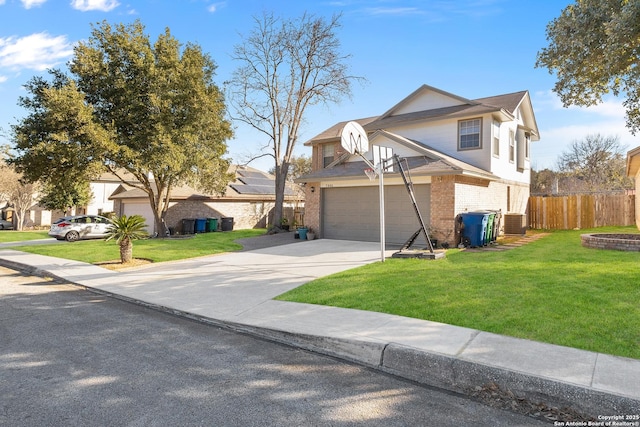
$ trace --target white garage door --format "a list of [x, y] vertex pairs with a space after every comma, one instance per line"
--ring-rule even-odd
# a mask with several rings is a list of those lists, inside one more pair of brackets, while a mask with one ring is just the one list
[[154, 217], [149, 203], [124, 203], [123, 208], [124, 214], [128, 216], [135, 215], [140, 215], [144, 218], [147, 225], [147, 232], [152, 233], [154, 232]]
[[[365, 241], [379, 241], [379, 188], [375, 187], [323, 188], [323, 210], [322, 217], [324, 238], [339, 239]], [[402, 186], [385, 186], [385, 231], [387, 244], [393, 247], [404, 244], [420, 226], [408, 193], [406, 187]], [[430, 184], [414, 185], [414, 192], [422, 217], [427, 227], [430, 221], [429, 211], [430, 191]], [[417, 245], [427, 245], [422, 235], [416, 242]]]

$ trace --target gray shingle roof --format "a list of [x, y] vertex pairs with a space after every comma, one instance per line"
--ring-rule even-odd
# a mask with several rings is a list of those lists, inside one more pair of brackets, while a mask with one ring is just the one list
[[[198, 191], [189, 186], [185, 185], [172, 189], [171, 196], [171, 200], [194, 200], [245, 199], [249, 200], [260, 199], [268, 200], [275, 199], [275, 176], [250, 167], [232, 166], [230, 171], [236, 173], [236, 179], [228, 184], [225, 194], [221, 196], [206, 194]], [[120, 189], [113, 193], [110, 199], [128, 199], [147, 198], [146, 193], [141, 189], [128, 186], [123, 184]], [[285, 197], [290, 198], [295, 196], [296, 192], [292, 185], [288, 184], [285, 190]]]
[[[511, 116], [528, 92], [526, 90], [512, 93], [482, 98], [473, 100], [466, 104], [394, 115], [378, 116], [354, 120], [360, 124], [366, 131], [371, 132], [376, 130], [388, 128], [400, 124], [415, 121], [429, 121], [467, 117], [484, 114], [492, 112], [503, 111]], [[349, 121], [343, 121], [332, 126], [305, 143], [307, 146], [339, 139], [344, 125]]]

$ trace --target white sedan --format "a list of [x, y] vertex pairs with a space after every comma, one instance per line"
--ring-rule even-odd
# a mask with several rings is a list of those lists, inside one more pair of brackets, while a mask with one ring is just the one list
[[51, 225], [48, 235], [59, 240], [76, 241], [81, 239], [104, 238], [111, 223], [110, 219], [97, 215], [79, 215], [77, 216], [71, 216], [58, 219], [55, 223]]

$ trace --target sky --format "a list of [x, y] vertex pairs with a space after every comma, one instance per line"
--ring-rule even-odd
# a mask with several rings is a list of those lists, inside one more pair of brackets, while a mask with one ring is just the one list
[[[218, 65], [215, 83], [222, 87], [240, 64], [231, 59], [232, 50], [254, 29], [256, 19], [266, 12], [285, 18], [296, 18], [305, 13], [327, 18], [340, 13], [341, 26], [337, 31], [342, 53], [349, 56], [349, 73], [366, 79], [365, 84], [355, 83], [350, 97], [345, 97], [340, 103], [308, 109], [295, 154], [311, 156], [310, 149], [302, 144], [338, 122], [380, 115], [424, 84], [470, 99], [474, 99], [526, 90], [530, 93], [541, 139], [532, 143], [531, 158], [534, 169], [554, 168], [561, 153], [569, 150], [571, 143], [592, 134], [618, 137], [626, 151], [640, 145], [640, 137], [635, 137], [626, 130], [622, 99], [610, 97], [601, 104], [592, 108], [564, 107], [552, 90], [556, 78], [545, 69], [535, 67], [537, 51], [547, 46], [546, 27], [572, 0], [548, 0], [532, 2], [510, 0], [210, 0], [0, 0], [0, 144], [10, 144], [10, 127], [26, 115], [26, 111], [17, 105], [18, 97], [26, 95], [24, 85], [34, 76], [45, 76], [48, 68], [66, 69], [75, 44], [88, 38], [94, 25], [104, 21], [114, 24], [142, 21], [152, 42], [167, 28], [180, 43], [197, 43]], [[235, 137], [228, 141], [228, 155], [234, 162], [243, 163], [265, 143], [264, 136], [234, 121]], [[264, 157], [250, 164], [266, 172], [273, 167], [273, 159]]]

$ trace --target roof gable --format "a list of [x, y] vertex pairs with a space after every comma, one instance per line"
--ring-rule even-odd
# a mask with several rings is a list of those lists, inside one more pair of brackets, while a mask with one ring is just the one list
[[640, 146], [628, 151], [627, 155], [626, 172], [628, 177], [635, 177], [640, 169]]
[[380, 120], [391, 116], [413, 113], [419, 111], [432, 110], [467, 105], [474, 105], [477, 103], [467, 99], [436, 88], [425, 84], [419, 88], [379, 117]]

